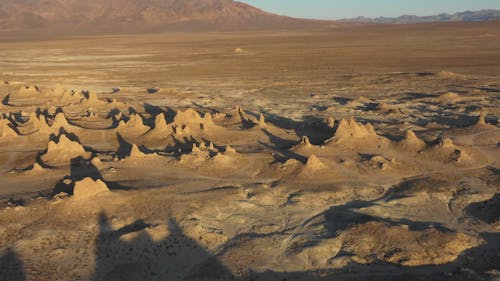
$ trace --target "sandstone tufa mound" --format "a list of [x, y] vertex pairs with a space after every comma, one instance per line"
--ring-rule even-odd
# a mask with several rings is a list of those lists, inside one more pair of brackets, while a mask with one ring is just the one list
[[85, 159], [89, 159], [91, 154], [90, 152], [86, 152], [83, 146], [79, 143], [75, 141], [71, 141], [65, 134], [59, 136], [58, 141], [50, 141], [48, 145], [47, 151], [41, 156], [41, 160], [46, 164], [50, 166], [61, 166], [70, 165], [71, 160], [76, 158], [81, 157]]
[[75, 182], [74, 186], [73, 195], [74, 198], [79, 200], [81, 199], [85, 199], [96, 196], [96, 195], [109, 192], [110, 191], [106, 184], [102, 180], [98, 179], [99, 180], [94, 180], [88, 177], [80, 181]]

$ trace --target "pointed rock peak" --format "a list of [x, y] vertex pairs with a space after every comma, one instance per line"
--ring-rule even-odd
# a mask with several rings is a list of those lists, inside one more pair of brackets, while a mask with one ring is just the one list
[[98, 157], [94, 157], [93, 159], [92, 157], [91, 164], [97, 167], [101, 165], [102, 163], [101, 159]]
[[87, 110], [87, 117], [91, 118], [96, 117], [97, 117], [97, 115], [92, 109], [88, 109], [90, 110]]
[[203, 161], [210, 158], [210, 153], [207, 151], [201, 148], [201, 144], [199, 147], [196, 143], [193, 143], [191, 153], [181, 155], [180, 160], [181, 163], [188, 164], [194, 164], [196, 165], [201, 163], [198, 161]]
[[31, 85], [25, 88], [27, 89], [27, 90], [36, 92], [40, 92], [39, 87], [35, 85]]
[[200, 149], [202, 150], [206, 150], [207, 148], [205, 143], [203, 142], [201, 142], [199, 146]]
[[237, 153], [236, 150], [231, 147], [232, 146], [227, 145], [225, 151], [227, 153], [228, 153], [232, 154]]
[[118, 127], [119, 130], [125, 130], [125, 133], [137, 133], [142, 134], [150, 130], [150, 127], [146, 126], [143, 122], [143, 118], [138, 114], [137, 113], [133, 113], [127, 122], [123, 123], [120, 120]]
[[70, 140], [64, 133], [59, 136], [59, 137], [57, 141], [51, 140], [48, 145], [48, 154], [51, 152], [58, 150], [69, 150], [77, 152], [85, 153], [85, 151], [83, 147], [80, 143]]
[[243, 126], [249, 128], [253, 127], [258, 124], [258, 120], [255, 119], [257, 118], [247, 116], [247, 115], [241, 106], [237, 106], [235, 111], [232, 115], [231, 113], [231, 118], [233, 122], [242, 123]]
[[33, 166], [30, 170], [30, 171], [35, 172], [40, 172], [46, 170], [37, 162], [35, 162]]
[[209, 146], [208, 148], [213, 151], [214, 149], [215, 151], [215, 148], [213, 142], [211, 142], [210, 141]]
[[73, 197], [76, 199], [84, 199], [89, 198], [101, 193], [108, 192], [110, 191], [106, 184], [101, 180], [100, 179], [96, 180], [91, 179], [93, 178], [87, 177], [80, 181], [75, 182], [73, 193]]
[[486, 122], [486, 114], [483, 112], [482, 111], [478, 117], [477, 123], [475, 124], [480, 125], [484, 125], [488, 124]]
[[138, 114], [137, 113], [133, 113], [130, 117], [127, 123], [130, 124], [139, 124], [143, 125], [143, 121], [142, 117]]
[[453, 143], [452, 139], [448, 138], [444, 138], [440, 140], [439, 145], [440, 146], [444, 148], [450, 147], [454, 147], [454, 143]]
[[126, 122], [124, 120], [120, 120], [118, 124], [118, 129], [120, 129], [126, 127]]
[[53, 121], [52, 126], [53, 127], [57, 128], [60, 127], [64, 127], [68, 128], [70, 125], [64, 114], [65, 113], [60, 112], [58, 113], [57, 113]]
[[413, 150], [419, 150], [424, 148], [426, 144], [423, 140], [419, 139], [416, 135], [412, 130], [408, 130], [407, 129], [405, 138], [400, 142], [401, 145], [406, 148], [410, 148]]
[[121, 121], [123, 118], [123, 114], [121, 111], [119, 112], [112, 117], [117, 121]]
[[41, 156], [41, 160], [46, 164], [50, 166], [56, 166], [69, 165], [74, 158], [81, 157], [85, 159], [89, 159], [91, 155], [90, 153], [85, 151], [84, 147], [79, 143], [75, 141], [71, 141], [65, 134], [61, 134], [57, 142], [52, 140], [49, 142], [48, 147], [46, 153]]
[[35, 162], [31, 168], [25, 171], [25, 173], [30, 174], [40, 174], [45, 172], [47, 170], [44, 167], [37, 162]]
[[85, 152], [83, 146], [79, 143], [75, 141], [70, 140], [66, 135], [67, 134], [61, 133], [63, 134], [60, 134], [57, 140], [57, 141], [52, 140], [49, 142], [48, 151], [49, 152], [55, 149], [68, 149], [79, 150], [83, 152]]
[[4, 138], [8, 138], [17, 136], [18, 134], [7, 119], [4, 119], [0, 120], [0, 137]]
[[194, 153], [194, 154], [202, 152], [200, 148], [198, 147], [196, 143], [193, 143], [192, 149], [192, 153]]
[[310, 142], [309, 138], [307, 136], [303, 136], [300, 142], [300, 143], [302, 146], [306, 146], [308, 147], [313, 145]]
[[163, 113], [159, 113], [161, 114], [156, 115], [154, 125], [153, 131], [156, 133], [159, 133], [166, 136], [172, 132], [172, 130], [171, 126], [167, 125], [166, 119], [164, 114]]
[[340, 120], [338, 129], [337, 131], [344, 129], [348, 129], [354, 124], [358, 125], [357, 124], [353, 117], [349, 118], [344, 118]]
[[189, 108], [184, 111], [178, 109], [174, 118], [174, 123], [179, 124], [184, 124], [186, 125], [192, 123], [202, 123], [202, 119], [199, 113], [191, 108]]
[[367, 128], [368, 133], [372, 134], [376, 134], [375, 130], [372, 124], [371, 123], [367, 123], [365, 126], [366, 130]]
[[236, 113], [240, 115], [244, 115], [245, 113], [241, 106], [238, 105], [236, 108]]
[[48, 124], [45, 116], [44, 115], [40, 115], [38, 118], [39, 121], [37, 122], [38, 126], [38, 131], [42, 133], [46, 133], [50, 131], [50, 128]]
[[334, 128], [335, 126], [335, 119], [332, 117], [327, 117], [325, 121], [327, 122], [325, 123], [329, 126], [327, 127]]
[[213, 123], [213, 118], [211, 113], [210, 112], [206, 112], [204, 116], [204, 121], [209, 124]]
[[404, 141], [408, 144], [417, 144], [421, 145], [425, 144], [425, 142], [416, 136], [416, 135], [413, 130], [410, 129], [406, 131], [406, 133]]
[[140, 150], [136, 144], [132, 144], [131, 147], [130, 154], [129, 152], [129, 157], [134, 158], [139, 157], [143, 157], [147, 155], [145, 154], [141, 151]]
[[220, 120], [224, 119], [228, 117], [228, 114], [221, 112], [217, 112], [213, 114], [212, 115], [213, 119]]
[[414, 140], [419, 138], [416, 135], [413, 131], [413, 130], [410, 129], [406, 131], [406, 134], [405, 139], [408, 140]]
[[63, 145], [68, 144], [72, 142], [66, 135], [67, 134], [61, 134], [59, 137], [57, 144]]
[[259, 125], [260, 127], [264, 127], [266, 126], [266, 122], [265, 117], [262, 113], [260, 113], [259, 120]]
[[311, 155], [310, 157], [309, 155], [306, 165], [306, 167], [310, 169], [321, 169], [326, 167], [326, 165], [315, 155]]
[[376, 132], [371, 124], [364, 125], [358, 123], [353, 117], [346, 119], [342, 119], [339, 123], [339, 125], [335, 134], [335, 137], [340, 138], [360, 138], [372, 135], [376, 135]]
[[166, 119], [164, 113], [159, 113], [161, 114], [156, 115], [155, 120], [155, 128], [165, 128], [166, 126]]

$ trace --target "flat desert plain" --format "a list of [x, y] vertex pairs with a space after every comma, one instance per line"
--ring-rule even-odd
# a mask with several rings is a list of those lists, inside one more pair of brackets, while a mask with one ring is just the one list
[[227, 33], [179, 33], [86, 37], [31, 41], [13, 37], [0, 39], [0, 280], [93, 280], [493, 280], [500, 277], [500, 148], [500, 22], [402, 25], [342, 26], [328, 30]]

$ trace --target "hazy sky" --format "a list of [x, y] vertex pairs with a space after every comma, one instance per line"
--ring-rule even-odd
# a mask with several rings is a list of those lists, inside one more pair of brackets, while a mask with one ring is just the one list
[[296, 17], [334, 19], [362, 16], [374, 17], [381, 16], [397, 16], [405, 14], [426, 15], [431, 15], [443, 12], [453, 13], [458, 11], [488, 9], [500, 9], [500, 0], [238, 0], [255, 6], [270, 12]]

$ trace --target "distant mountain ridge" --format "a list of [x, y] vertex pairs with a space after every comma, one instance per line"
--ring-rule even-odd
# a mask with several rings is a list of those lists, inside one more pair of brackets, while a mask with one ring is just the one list
[[378, 17], [376, 18], [360, 17], [349, 19], [345, 19], [339, 20], [345, 22], [372, 23], [404, 24], [419, 23], [442, 22], [464, 22], [487, 21], [500, 20], [500, 10], [487, 9], [489, 10], [470, 11], [460, 12], [452, 14], [443, 13], [438, 15], [428, 16], [402, 15], [404, 16], [390, 18], [392, 17]]
[[336, 21], [305, 19], [300, 19], [273, 14], [241, 2], [232, 0], [0, 0], [0, 39], [19, 36], [28, 38], [45, 37], [54, 37], [79, 35], [153, 33], [168, 31], [237, 31], [250, 30], [317, 29], [336, 27], [343, 25], [350, 25], [370, 23], [398, 23], [403, 24], [429, 22], [473, 21], [481, 21], [500, 20], [500, 10], [494, 10], [468, 11], [451, 15], [447, 14], [421, 17], [408, 15], [395, 18], [369, 18], [361, 17]]
[[269, 13], [249, 5], [234, 0], [0, 0], [0, 32], [41, 32], [69, 34], [139, 33], [144, 32], [153, 32], [169, 30], [232, 30], [265, 29], [310, 27], [325, 25], [325, 21], [296, 19]]

